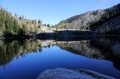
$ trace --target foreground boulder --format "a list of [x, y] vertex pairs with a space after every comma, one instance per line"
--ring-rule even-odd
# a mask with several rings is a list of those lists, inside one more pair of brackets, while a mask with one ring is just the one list
[[56, 69], [50, 69], [45, 71], [39, 75], [37, 79], [99, 79], [97, 78], [104, 79], [115, 79], [115, 78], [105, 75], [89, 70], [77, 69], [68, 69], [62, 68], [58, 68]]

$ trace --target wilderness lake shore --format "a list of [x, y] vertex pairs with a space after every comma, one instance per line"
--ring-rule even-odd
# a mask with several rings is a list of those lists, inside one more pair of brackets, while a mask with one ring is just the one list
[[[11, 35], [3, 37], [0, 38], [0, 39], [13, 40], [29, 39], [30, 38], [35, 39], [48, 40], [50, 39], [62, 41], [69, 41], [67, 40], [71, 41], [76, 40], [77, 42], [77, 40], [90, 39], [92, 40], [97, 38], [101, 38], [105, 37], [104, 38], [113, 36], [117, 36], [119, 35], [114, 35], [102, 34], [90, 31], [71, 31], [65, 30], [67, 31], [49, 32], [51, 33], [47, 32], [41, 33], [37, 35], [30, 36], [24, 35], [13, 36]], [[83, 78], [90, 79], [88, 78], [94, 79], [99, 78], [112, 79], [116, 79], [110, 76], [105, 75], [97, 72], [85, 69], [76, 69], [78, 68], [72, 69], [62, 68], [58, 68], [56, 69], [48, 69], [42, 72], [37, 78], [37, 79], [46, 78], [54, 79], [58, 78], [56, 79], [67, 78]]]
[[12, 34], [8, 35], [5, 35], [0, 37], [0, 39], [27, 39], [31, 38], [44, 39], [54, 39], [58, 40], [63, 39], [68, 39], [72, 38], [77, 39], [82, 38], [86, 39], [84, 38], [88, 39], [92, 38], [92, 39], [104, 37], [119, 36], [120, 36], [120, 35], [110, 34], [105, 34], [97, 33], [93, 31], [87, 31], [73, 30], [63, 30], [65, 31], [61, 31], [49, 32], [42, 32], [38, 34], [34, 35], [10, 35]]

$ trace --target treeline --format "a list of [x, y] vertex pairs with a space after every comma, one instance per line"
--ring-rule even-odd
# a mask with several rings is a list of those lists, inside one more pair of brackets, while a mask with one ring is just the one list
[[[104, 15], [102, 15], [102, 16], [99, 20], [95, 19], [94, 22], [89, 22], [88, 25], [89, 25], [87, 29], [89, 29], [93, 31], [94, 31], [98, 28], [103, 24], [106, 22], [110, 21], [110, 20], [115, 18], [119, 16], [120, 16], [120, 4], [118, 4], [118, 5], [113, 7], [113, 8], [106, 9]], [[96, 14], [94, 11], [94, 16]]]
[[1, 7], [0, 14], [0, 30], [5, 34], [3, 35], [9, 34], [16, 35], [21, 34], [25, 34], [26, 31], [24, 25], [23, 23], [22, 27], [24, 27], [23, 29], [19, 27], [21, 26], [19, 25], [17, 20], [12, 17], [11, 13], [9, 13], [4, 9]]
[[42, 24], [42, 21], [40, 20], [39, 19], [37, 23], [37, 20], [34, 20], [24, 19], [24, 16], [22, 16], [18, 17], [15, 13], [15, 16], [11, 16], [13, 15], [7, 11], [3, 8], [2, 7], [1, 5], [0, 14], [0, 35], [33, 35], [38, 33], [41, 28]]

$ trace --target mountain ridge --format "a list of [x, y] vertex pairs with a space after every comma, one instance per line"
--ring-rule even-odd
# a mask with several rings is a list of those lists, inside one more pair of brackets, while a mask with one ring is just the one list
[[[99, 27], [106, 22], [119, 16], [120, 16], [120, 4], [116, 5], [113, 6], [113, 7], [105, 9], [101, 9], [93, 11], [89, 11], [85, 13], [78, 15], [73, 16], [67, 19], [62, 21], [56, 25], [56, 27], [64, 29], [75, 29], [86, 30], [90, 30], [95, 31], [95, 29]], [[94, 26], [96, 27], [93, 27]]]

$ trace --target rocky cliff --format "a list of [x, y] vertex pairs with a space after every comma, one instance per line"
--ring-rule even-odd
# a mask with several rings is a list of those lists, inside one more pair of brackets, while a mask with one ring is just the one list
[[58, 28], [71, 29], [75, 29], [86, 30], [90, 30], [94, 31], [98, 28], [103, 24], [106, 22], [107, 22], [119, 16], [120, 14], [120, 4], [116, 5], [110, 8], [102, 10], [90, 11], [80, 15], [77, 15], [62, 21], [57, 25]]

